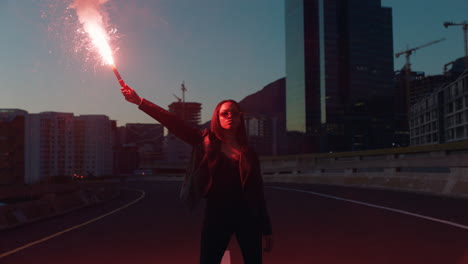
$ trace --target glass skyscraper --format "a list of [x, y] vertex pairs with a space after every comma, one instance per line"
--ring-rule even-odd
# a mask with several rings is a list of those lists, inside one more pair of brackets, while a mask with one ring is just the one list
[[394, 109], [392, 14], [390, 8], [382, 7], [380, 0], [285, 0], [286, 36], [286, 99], [287, 131], [305, 137], [305, 143], [302, 147], [303, 152], [343, 151], [386, 147], [387, 141], [391, 145], [393, 115]]

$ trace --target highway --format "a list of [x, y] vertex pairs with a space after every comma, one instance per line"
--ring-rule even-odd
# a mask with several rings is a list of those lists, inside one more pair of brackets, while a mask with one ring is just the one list
[[[264, 253], [264, 263], [284, 264], [305, 263], [381, 263], [468, 264], [468, 200], [455, 199], [380, 190], [297, 184], [266, 184], [265, 194], [272, 221], [274, 236], [274, 247], [272, 253]], [[106, 263], [119, 264], [140, 263], [198, 263], [198, 254], [203, 204], [191, 214], [178, 199], [180, 181], [131, 181], [123, 184], [122, 194], [119, 198], [91, 207], [81, 209], [59, 216], [0, 232], [0, 264], [63, 263]], [[230, 263], [244, 263], [234, 237], [229, 246]]]

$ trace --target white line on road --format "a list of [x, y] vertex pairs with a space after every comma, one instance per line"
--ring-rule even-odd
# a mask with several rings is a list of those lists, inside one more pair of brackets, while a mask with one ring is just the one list
[[228, 250], [226, 250], [224, 254], [222, 259], [221, 264], [231, 264], [231, 262], [230, 251]]
[[23, 246], [17, 248], [4, 253], [0, 254], [0, 259], [30, 247], [41, 243], [61, 235], [68, 232], [92, 223], [105, 217], [115, 213], [132, 205], [136, 203], [145, 197], [146, 193], [142, 190], [135, 189], [131, 189], [131, 190], [135, 190], [141, 193], [141, 196], [139, 197], [135, 200], [125, 205], [110, 212], [83, 223], [72, 227], [41, 239], [27, 244]]
[[428, 220], [437, 222], [449, 225], [463, 229], [468, 230], [468, 226], [453, 222], [441, 219], [431, 217], [402, 210], [392, 208], [359, 201], [355, 200], [347, 199], [329, 195], [315, 192], [297, 189], [280, 187], [273, 187], [273, 186], [269, 188], [284, 190], [288, 191], [292, 191], [311, 194], [337, 200], [349, 202], [371, 207], [382, 209], [394, 212], [412, 216], [422, 218]]

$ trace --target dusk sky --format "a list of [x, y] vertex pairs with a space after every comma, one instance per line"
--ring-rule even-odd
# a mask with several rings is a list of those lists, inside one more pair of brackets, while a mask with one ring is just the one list
[[[112, 41], [117, 66], [125, 81], [142, 96], [166, 108], [172, 102], [176, 100], [173, 93], [181, 97], [180, 85], [184, 80], [187, 87], [186, 101], [202, 102], [202, 122], [209, 120], [213, 109], [219, 101], [229, 98], [239, 100], [259, 90], [269, 83], [285, 76], [284, 0], [109, 0], [105, 6], [111, 26], [117, 30], [118, 39]], [[0, 75], [1, 85], [0, 108], [18, 108], [33, 113], [45, 111], [72, 112], [76, 115], [89, 114], [105, 114], [122, 126], [126, 123], [150, 123], [155, 122], [134, 105], [124, 101], [118, 84], [109, 66], [100, 65], [95, 54], [81, 50], [73, 10], [62, 10], [65, 1], [41, 0], [0, 0]], [[394, 53], [442, 38], [447, 40], [417, 51], [411, 58], [412, 70], [425, 71], [428, 75], [441, 74], [444, 64], [463, 56], [463, 33], [461, 27], [443, 28], [443, 21], [468, 21], [468, 0], [382, 0], [382, 6], [393, 8]], [[400, 69], [405, 61], [403, 56], [395, 60], [395, 69]]]

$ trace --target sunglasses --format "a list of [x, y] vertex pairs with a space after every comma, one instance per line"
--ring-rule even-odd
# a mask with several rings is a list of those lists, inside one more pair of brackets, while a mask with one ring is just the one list
[[226, 118], [230, 116], [236, 118], [234, 117], [238, 117], [241, 113], [242, 112], [234, 111], [223, 111], [225, 112], [220, 112], [219, 115], [220, 116], [224, 118]]

